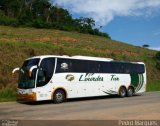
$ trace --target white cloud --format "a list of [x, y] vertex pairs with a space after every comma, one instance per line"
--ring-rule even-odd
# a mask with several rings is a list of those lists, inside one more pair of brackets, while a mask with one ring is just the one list
[[80, 15], [84, 17], [90, 17], [94, 18], [97, 23], [101, 25], [105, 25], [114, 19], [114, 17], [119, 16], [146, 16], [148, 17], [152, 15], [155, 11], [155, 10], [160, 9], [160, 0], [54, 0], [54, 3], [56, 3], [61, 6], [70, 10], [71, 13], [74, 14]]
[[154, 32], [153, 35], [156, 36], [160, 36], [160, 31], [156, 31], [158, 32]]
[[160, 47], [150, 47], [149, 49], [160, 51]]

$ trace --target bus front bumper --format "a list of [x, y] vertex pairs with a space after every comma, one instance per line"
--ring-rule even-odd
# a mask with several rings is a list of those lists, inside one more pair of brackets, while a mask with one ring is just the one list
[[36, 93], [32, 93], [30, 94], [17, 94], [17, 101], [36, 101]]

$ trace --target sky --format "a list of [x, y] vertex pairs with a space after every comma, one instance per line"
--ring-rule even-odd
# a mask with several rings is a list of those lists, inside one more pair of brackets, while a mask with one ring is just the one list
[[96, 22], [96, 27], [100, 28], [101, 25], [102, 27], [99, 31], [105, 32], [109, 34], [113, 40], [121, 41], [127, 43], [137, 46], [141, 46], [145, 44], [148, 44], [152, 50], [153, 49], [160, 50], [160, 0], [54, 0], [53, 2], [62, 7], [67, 9], [71, 13], [74, 18], [82, 17], [86, 17], [93, 18]]

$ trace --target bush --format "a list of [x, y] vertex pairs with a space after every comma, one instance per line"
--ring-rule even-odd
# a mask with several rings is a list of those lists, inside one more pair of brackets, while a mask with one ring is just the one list
[[17, 23], [17, 19], [8, 17], [4, 15], [2, 14], [4, 13], [0, 13], [0, 25], [7, 25], [5, 26], [11, 25], [11, 26]]
[[47, 23], [45, 22], [41, 19], [36, 19], [35, 21], [34, 19], [32, 26], [36, 28], [51, 28], [52, 27], [50, 23]]
[[0, 102], [13, 101], [17, 100], [16, 99], [16, 87], [12, 86], [7, 86], [9, 87], [4, 87], [1, 89], [0, 90]]
[[155, 56], [157, 60], [160, 60], [160, 51], [158, 52], [157, 52]]
[[157, 61], [156, 66], [157, 69], [160, 70], [160, 61]]
[[157, 61], [156, 63], [156, 67], [159, 71], [160, 69], [160, 51], [156, 53], [155, 57]]

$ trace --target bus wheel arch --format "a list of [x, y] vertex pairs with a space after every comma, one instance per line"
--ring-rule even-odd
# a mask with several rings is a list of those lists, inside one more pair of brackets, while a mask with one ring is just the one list
[[122, 85], [119, 89], [118, 93], [121, 98], [126, 97], [127, 93], [127, 88], [126, 87]]
[[61, 103], [66, 101], [67, 97], [67, 93], [65, 89], [63, 88], [57, 88], [57, 90], [56, 88], [52, 94], [52, 99], [54, 102], [55, 103]]
[[127, 92], [127, 96], [130, 97], [134, 95], [135, 94], [135, 90], [134, 85], [133, 87], [132, 85], [128, 87]]

